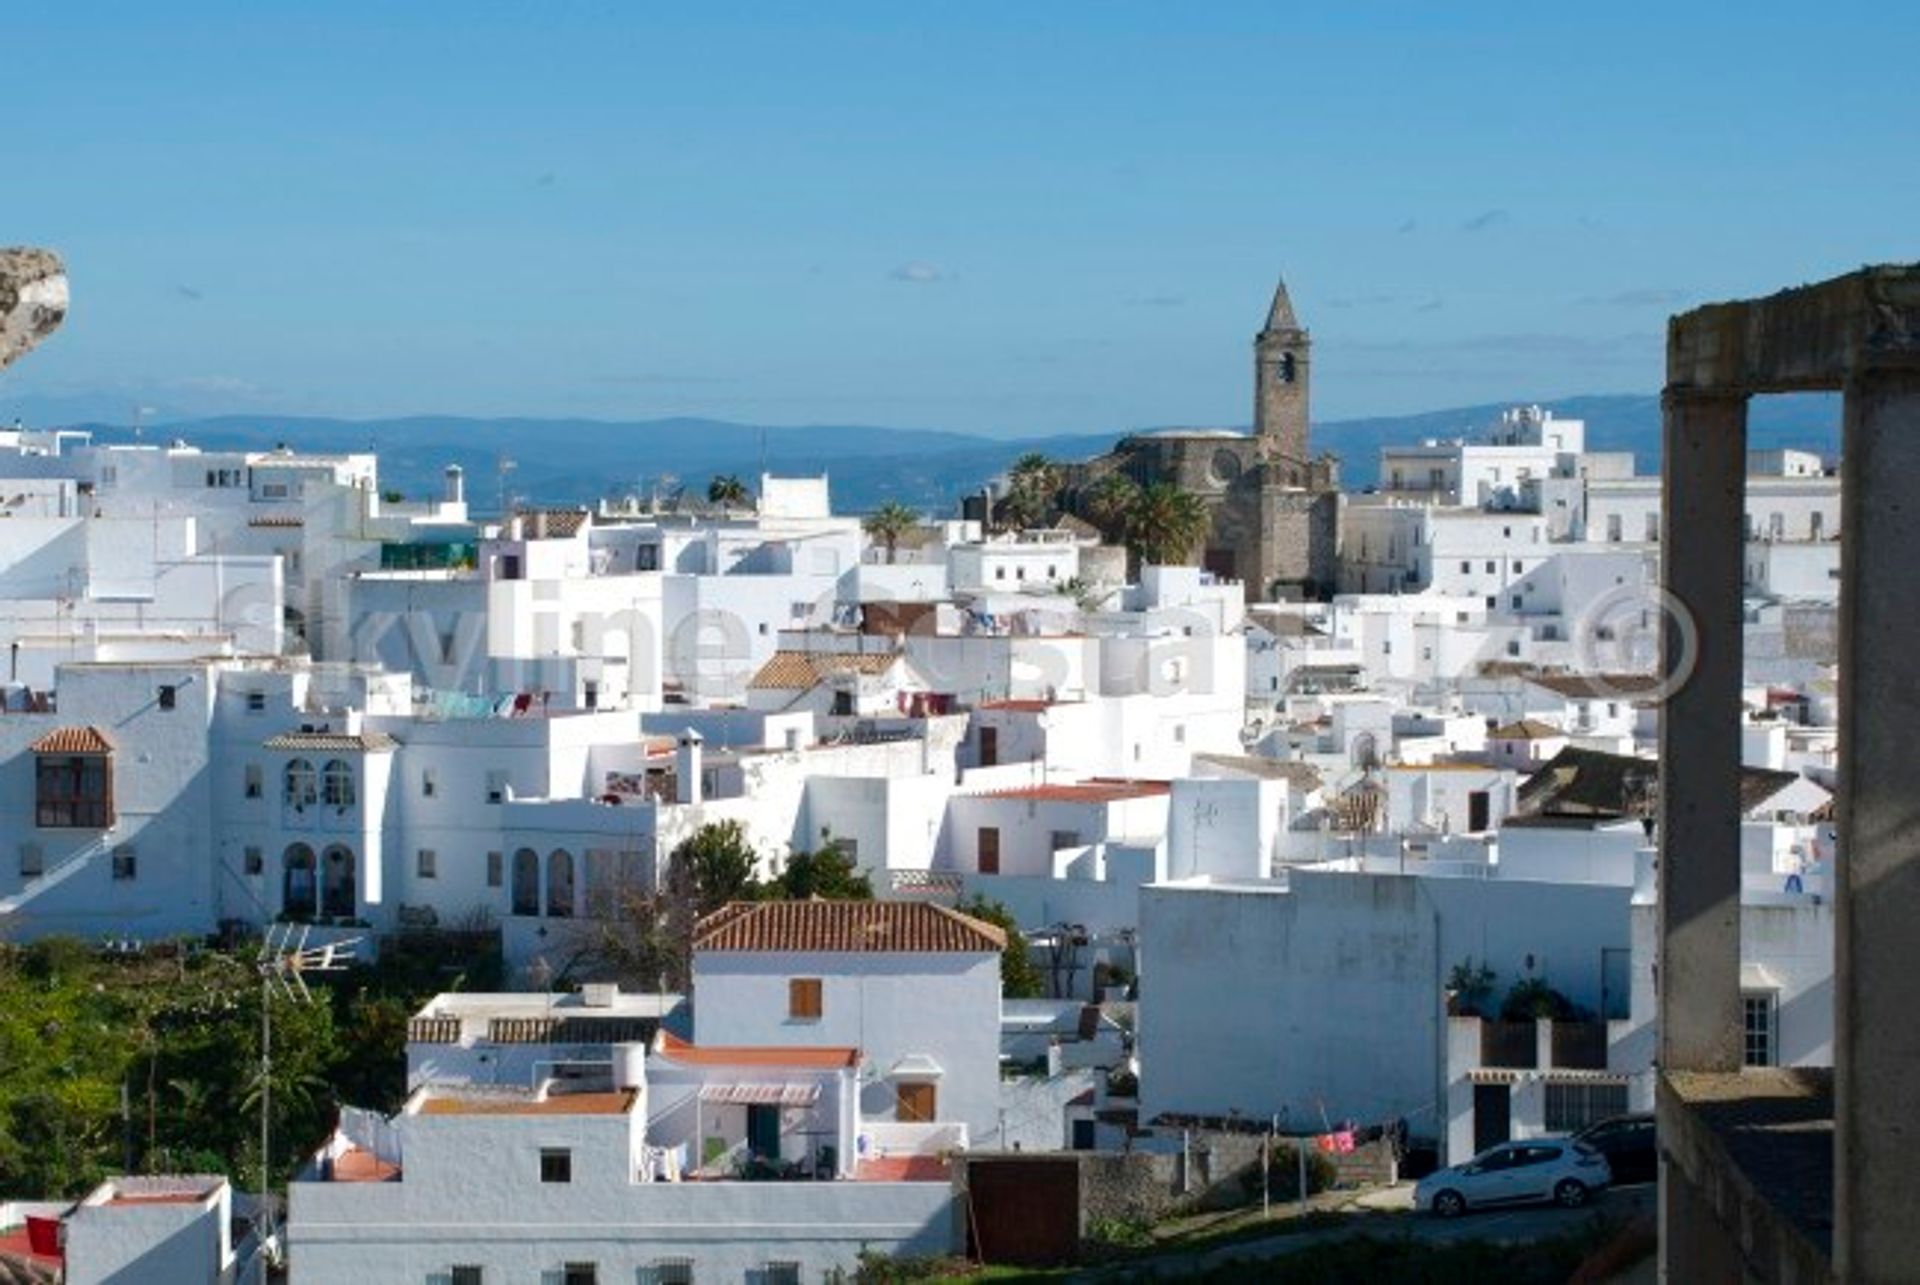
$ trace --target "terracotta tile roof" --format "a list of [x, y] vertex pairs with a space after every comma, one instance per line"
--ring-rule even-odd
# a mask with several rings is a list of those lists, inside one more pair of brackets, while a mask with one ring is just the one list
[[752, 689], [806, 690], [830, 675], [848, 673], [869, 676], [883, 675], [902, 657], [900, 652], [868, 653], [839, 653], [781, 650], [775, 652], [748, 683]]
[[1525, 676], [1527, 682], [1572, 699], [1630, 700], [1655, 694], [1660, 684], [1660, 679], [1654, 675], [1631, 674], [1580, 675], [1572, 674], [1535, 674]]
[[949, 1161], [937, 1156], [909, 1155], [860, 1159], [855, 1166], [854, 1180], [860, 1182], [944, 1182], [950, 1179]]
[[858, 1067], [860, 1050], [849, 1047], [802, 1046], [696, 1046], [663, 1029], [654, 1048], [655, 1053], [679, 1064], [693, 1066], [798, 1068], [819, 1069], [844, 1069]]
[[1495, 729], [1487, 734], [1491, 740], [1532, 740], [1564, 738], [1567, 734], [1563, 729], [1540, 720], [1524, 718]]
[[998, 927], [950, 909], [924, 902], [812, 900], [730, 904], [700, 920], [693, 940], [694, 950], [766, 952], [981, 952], [1002, 950], [1006, 935]]
[[1080, 703], [1067, 701], [1057, 701], [1042, 699], [1003, 699], [983, 702], [974, 707], [980, 710], [990, 710], [1032, 713], [1045, 711], [1059, 705]]
[[34, 741], [29, 747], [30, 752], [41, 754], [104, 754], [113, 752], [116, 747], [111, 737], [99, 728], [89, 725], [56, 728]]
[[532, 508], [519, 510], [519, 516], [528, 519], [523, 528], [524, 532], [529, 538], [534, 538], [534, 518], [542, 524], [545, 538], [569, 538], [577, 534], [583, 526], [588, 524], [589, 514], [582, 509], [546, 509]]
[[553, 1094], [542, 1099], [519, 1095], [431, 1096], [421, 1103], [419, 1113], [425, 1115], [606, 1115], [623, 1114], [631, 1108], [636, 1096], [635, 1089], [621, 1089], [616, 1091]]
[[982, 796], [988, 798], [1100, 805], [1145, 798], [1164, 796], [1170, 794], [1170, 784], [1164, 781], [1095, 778], [1084, 782], [1046, 784], [1012, 788], [990, 792]]
[[349, 1183], [385, 1182], [399, 1179], [402, 1170], [398, 1164], [381, 1160], [372, 1153], [359, 1148], [352, 1148], [334, 1159], [331, 1174], [331, 1181]]
[[358, 734], [293, 732], [280, 734], [269, 738], [262, 744], [269, 750], [298, 750], [340, 752], [366, 751], [381, 752], [395, 750], [398, 745], [394, 738], [384, 732], [366, 732]]

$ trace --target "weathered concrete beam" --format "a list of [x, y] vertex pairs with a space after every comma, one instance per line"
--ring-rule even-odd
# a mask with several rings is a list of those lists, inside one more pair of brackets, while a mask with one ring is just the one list
[[41, 248], [0, 248], [0, 368], [5, 368], [56, 330], [66, 316], [69, 299], [68, 284], [63, 263], [55, 253]]
[[1849, 377], [1863, 370], [1893, 367], [1920, 368], [1920, 265], [1890, 265], [1864, 269], [1830, 281], [1786, 290], [1762, 299], [1706, 305], [1669, 321], [1667, 386], [1705, 391], [1725, 390], [1753, 394], [1840, 389]]

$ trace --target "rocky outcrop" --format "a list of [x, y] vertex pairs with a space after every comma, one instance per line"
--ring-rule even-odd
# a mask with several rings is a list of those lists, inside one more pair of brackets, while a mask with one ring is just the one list
[[6, 367], [57, 329], [66, 316], [69, 298], [68, 284], [62, 260], [52, 251], [34, 248], [0, 248], [0, 368]]

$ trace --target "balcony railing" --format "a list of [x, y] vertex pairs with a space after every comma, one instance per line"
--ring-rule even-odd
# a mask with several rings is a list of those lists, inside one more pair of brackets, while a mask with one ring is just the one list
[[1536, 1025], [1533, 1021], [1511, 1022], [1485, 1019], [1481, 1026], [1481, 1064], [1486, 1067], [1516, 1069], [1530, 1069], [1538, 1067]]
[[1607, 1029], [1603, 1022], [1554, 1022], [1552, 1028], [1552, 1062], [1556, 1068], [1605, 1070], [1607, 1065]]

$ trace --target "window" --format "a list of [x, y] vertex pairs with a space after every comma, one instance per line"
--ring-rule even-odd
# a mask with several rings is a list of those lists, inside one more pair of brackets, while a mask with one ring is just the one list
[[1511, 609], [1515, 611], [1522, 610], [1524, 603], [1522, 594], [1513, 594], [1511, 597]]
[[314, 767], [308, 760], [295, 758], [287, 764], [284, 774], [284, 796], [286, 805], [299, 811], [318, 804], [318, 783]]
[[38, 757], [36, 772], [36, 824], [43, 828], [108, 829], [114, 824], [114, 814], [109, 756], [103, 754], [43, 755]]
[[351, 765], [345, 761], [336, 759], [326, 762], [322, 774], [322, 799], [326, 805], [342, 809], [352, 807], [355, 801], [354, 771]]
[[571, 1153], [569, 1149], [561, 1148], [542, 1148], [539, 1153], [539, 1171], [541, 1183], [571, 1183]]
[[488, 851], [486, 859], [486, 878], [488, 887], [497, 888], [501, 886], [503, 881], [503, 874], [504, 854], [499, 851]]
[[133, 847], [124, 845], [112, 849], [112, 879], [116, 881], [131, 881], [137, 877], [137, 858]]
[[1545, 1087], [1545, 1129], [1553, 1133], [1575, 1132], [1601, 1120], [1626, 1113], [1628, 1107], [1626, 1084], [1584, 1083], [1556, 1083], [1549, 1081]]
[[1486, 572], [1490, 574], [1496, 573], [1497, 569], [1497, 562], [1493, 560], [1488, 560], [1485, 565]]
[[246, 710], [250, 713], [260, 713], [264, 712], [266, 705], [265, 693], [256, 691], [246, 693]]
[[448, 1285], [484, 1285], [484, 1275], [482, 1266], [472, 1265], [456, 1265], [449, 1270]]
[[823, 1016], [823, 984], [820, 978], [795, 978], [789, 980], [789, 1019], [797, 1021], [817, 1021]]
[[1471, 571], [1471, 565], [1470, 561], [1463, 560], [1460, 564], [1460, 572], [1463, 574], [1469, 574]]
[[898, 1085], [896, 1119], [903, 1122], [932, 1122], [937, 1120], [937, 1086], [931, 1082], [908, 1082]]
[[658, 1259], [648, 1268], [644, 1269], [641, 1278], [643, 1285], [693, 1285], [694, 1280], [692, 1260], [683, 1258]]
[[44, 854], [40, 845], [31, 843], [22, 843], [19, 849], [19, 873], [24, 878], [36, 877], [44, 873]]
[[416, 870], [418, 877], [425, 879], [435, 878], [437, 871], [437, 855], [434, 849], [418, 849], [417, 855]]
[[997, 580], [1005, 580], [1005, 566], [997, 566], [995, 569], [995, 574], [994, 578]]
[[504, 801], [507, 788], [507, 774], [503, 771], [493, 770], [488, 772], [486, 782], [486, 802], [490, 804], [499, 804]]
[[172, 710], [176, 708], [177, 700], [177, 688], [174, 684], [162, 685], [158, 688], [158, 707], [163, 710]]
[[549, 917], [571, 917], [574, 913], [574, 869], [572, 856], [564, 850], [556, 850], [550, 854], [548, 864], [547, 899], [546, 912]]
[[563, 1270], [563, 1285], [596, 1285], [598, 1278], [596, 1264], [575, 1262], [565, 1264]]
[[[1000, 834], [997, 827], [982, 827], [978, 830], [977, 841], [977, 871], [981, 874], [998, 874], [1000, 869]], [[1138, 749], [1136, 745], [1136, 757]]]
[[259, 799], [263, 797], [263, 773], [260, 765], [251, 763], [244, 766], [243, 796], [248, 799]]
[[1076, 848], [1081, 846], [1081, 838], [1079, 832], [1071, 830], [1053, 830], [1050, 837], [1050, 848], [1054, 851]]
[[529, 916], [538, 915], [540, 907], [540, 864], [538, 854], [530, 849], [524, 848], [516, 851], [513, 859], [512, 914]]
[[435, 797], [437, 789], [437, 781], [435, 771], [431, 768], [424, 768], [421, 774], [421, 792], [423, 797]]
[[1649, 512], [1645, 515], [1645, 539], [1649, 542], [1657, 542], [1659, 538], [1660, 515], [1656, 512]]
[[801, 1268], [797, 1261], [768, 1261], [761, 1271], [761, 1285], [801, 1285]]
[[262, 850], [256, 846], [248, 846], [243, 849], [243, 871], [246, 875], [253, 876], [261, 875], [264, 868], [264, 860]]
[[1747, 1066], [1772, 1066], [1777, 1064], [1776, 1030], [1777, 1020], [1777, 995], [1774, 991], [1743, 994], [1744, 1026], [1744, 1050], [1743, 1063]]

